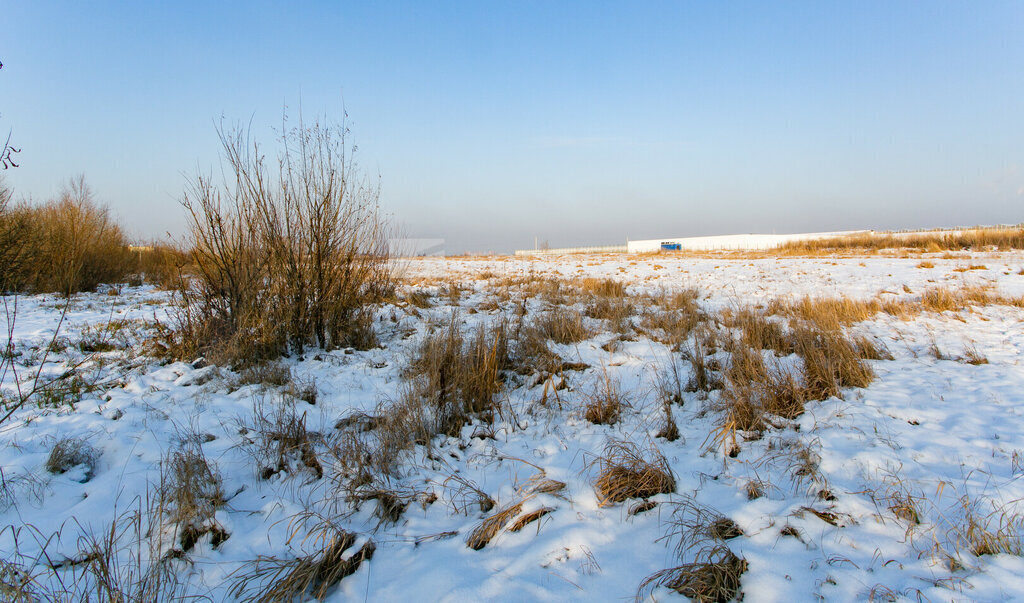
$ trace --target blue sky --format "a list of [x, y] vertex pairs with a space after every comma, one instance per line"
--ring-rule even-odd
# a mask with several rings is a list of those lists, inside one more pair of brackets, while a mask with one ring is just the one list
[[0, 0], [0, 129], [21, 146], [20, 167], [3, 174], [16, 193], [40, 202], [54, 195], [64, 180], [81, 172], [136, 236], [180, 235], [186, 222], [178, 202], [187, 175], [213, 167], [219, 151], [214, 125], [221, 120], [251, 122], [255, 136], [271, 143], [284, 106], [339, 119], [345, 109], [363, 171], [380, 178], [383, 204], [412, 236], [447, 238], [449, 251], [503, 251], [532, 246], [535, 235], [555, 246], [689, 235], [1008, 223], [1024, 222], [1024, 3], [876, 2], [693, 3], [519, 2], [64, 2]]

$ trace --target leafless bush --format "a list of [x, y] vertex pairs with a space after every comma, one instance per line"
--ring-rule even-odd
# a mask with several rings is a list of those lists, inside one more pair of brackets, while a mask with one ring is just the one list
[[189, 219], [189, 239], [196, 276], [193, 285], [181, 289], [186, 305], [179, 319], [182, 341], [193, 342], [194, 353], [231, 360], [274, 358], [288, 351], [300, 352], [309, 345], [325, 348], [371, 345], [374, 339], [366, 336], [366, 306], [393, 294], [394, 281], [388, 259], [386, 228], [378, 210], [378, 188], [358, 175], [351, 151], [346, 145], [346, 128], [315, 124], [288, 130], [282, 137], [275, 168], [269, 168], [258, 143], [252, 143], [239, 131], [219, 131], [228, 177], [220, 186], [204, 175], [192, 180], [183, 200]]
[[39, 223], [37, 227], [39, 235], [37, 254], [33, 263], [34, 281], [31, 285], [35, 291], [53, 291], [68, 295], [81, 291], [92, 291], [101, 283], [123, 282], [131, 268], [132, 259], [127, 240], [121, 229], [110, 216], [107, 208], [98, 204], [83, 177], [78, 177], [67, 184], [58, 199], [45, 204], [33, 212]]

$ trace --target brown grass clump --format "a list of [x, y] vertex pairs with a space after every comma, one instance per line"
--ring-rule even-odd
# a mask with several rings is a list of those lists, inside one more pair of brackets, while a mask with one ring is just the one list
[[79, 465], [84, 465], [86, 469], [84, 481], [90, 481], [99, 457], [98, 451], [84, 438], [65, 437], [56, 442], [47, 459], [45, 467], [48, 472], [56, 474], [62, 474]]
[[325, 600], [340, 581], [356, 572], [363, 562], [371, 560], [376, 548], [374, 542], [367, 540], [355, 552], [345, 555], [358, 539], [353, 534], [329, 524], [325, 524], [319, 527], [314, 540], [317, 553], [286, 560], [273, 557], [260, 557], [249, 563], [249, 570], [236, 577], [229, 592], [234, 597], [243, 601], [265, 603], [306, 601], [310, 596], [319, 601]]
[[600, 425], [615, 425], [619, 420], [623, 407], [627, 405], [619, 389], [618, 384], [606, 374], [597, 385], [585, 407], [584, 418], [589, 422]]
[[611, 328], [613, 332], [623, 333], [629, 330], [630, 318], [634, 312], [634, 307], [624, 297], [596, 297], [593, 302], [586, 307], [585, 315], [592, 318], [610, 321]]
[[635, 444], [625, 441], [611, 441], [605, 448], [602, 454], [593, 461], [599, 471], [594, 485], [600, 506], [609, 506], [633, 498], [648, 498], [657, 494], [674, 492], [676, 484], [674, 476], [664, 456], [653, 446], [649, 451], [649, 458], [645, 458], [644, 454]]
[[453, 313], [450, 322], [425, 339], [410, 366], [410, 373], [413, 383], [408, 393], [411, 400], [422, 399], [433, 415], [433, 433], [457, 434], [470, 415], [482, 415], [488, 419], [493, 410], [494, 396], [501, 388], [505, 371], [513, 367], [508, 320], [502, 318], [475, 330], [467, 341], [463, 337], [458, 313]]
[[215, 511], [225, 503], [221, 479], [214, 466], [207, 461], [199, 444], [187, 442], [184, 447], [170, 454], [163, 463], [159, 492], [160, 502], [159, 506], [161, 519], [172, 524], [182, 551], [188, 552], [203, 535], [210, 534], [215, 547], [229, 536], [215, 519]]
[[770, 367], [765, 363], [763, 355], [758, 349], [749, 348], [742, 339], [730, 346], [731, 360], [725, 372], [726, 382], [718, 402], [725, 413], [719, 436], [733, 438], [732, 431], [760, 431], [766, 427], [768, 415], [792, 419], [803, 413], [806, 396], [805, 390], [788, 369], [777, 364]]
[[502, 530], [510, 521], [521, 513], [523, 505], [522, 500], [506, 507], [492, 515], [484, 519], [471, 533], [467, 540], [467, 546], [475, 550], [480, 550], [490, 543], [493, 538], [499, 534]]
[[311, 473], [313, 479], [320, 479], [324, 473], [323, 468], [315, 451], [315, 443], [320, 437], [306, 429], [306, 412], [299, 413], [293, 396], [275, 396], [269, 406], [264, 397], [257, 397], [253, 411], [253, 425], [245, 429], [254, 433], [253, 442], [255, 446], [254, 454], [257, 462], [260, 479], [266, 480], [282, 472], [292, 474], [304, 468]]
[[917, 266], [917, 268], [922, 269], [930, 269], [935, 267], [934, 263], [929, 261], [921, 261]]
[[[474, 550], [480, 550], [486, 546], [505, 529], [511, 532], [517, 532], [555, 510], [551, 507], [545, 506], [523, 513], [525, 503], [539, 495], [550, 495], [563, 498], [560, 494], [567, 485], [563, 482], [546, 478], [543, 471], [532, 477], [519, 488], [518, 495], [519, 499], [484, 519], [470, 534], [465, 544]], [[475, 491], [489, 501], [490, 499], [476, 488], [461, 479], [462, 485], [469, 485], [471, 490]]]
[[535, 320], [534, 325], [543, 336], [559, 344], [574, 344], [589, 338], [592, 334], [585, 324], [581, 313], [571, 308], [560, 306], [556, 307], [544, 313]]
[[827, 329], [836, 329], [869, 319], [882, 310], [882, 304], [877, 300], [857, 300], [846, 298], [829, 298], [806, 296], [781, 307], [782, 311], [787, 314], [821, 326]]
[[696, 561], [661, 571], [647, 578], [641, 585], [641, 590], [661, 586], [671, 589], [692, 600], [702, 603], [727, 603], [736, 599], [740, 591], [740, 578], [747, 569], [747, 562], [733, 553], [725, 545], [717, 545], [698, 552]]
[[583, 279], [580, 285], [580, 289], [584, 292], [599, 297], [617, 297], [621, 298], [626, 296], [626, 289], [624, 284], [609, 278], [602, 279], [588, 277]]
[[793, 352], [793, 345], [791, 340], [780, 323], [771, 320], [762, 313], [758, 311], [748, 307], [726, 313], [723, 317], [725, 324], [730, 327], [740, 329], [743, 344], [749, 347], [760, 350], [772, 350], [781, 355], [787, 355]]
[[826, 330], [810, 325], [803, 325], [794, 330], [795, 351], [803, 360], [803, 385], [808, 399], [823, 400], [833, 396], [842, 398], [840, 387], [867, 387], [875, 377], [873, 370], [863, 361], [857, 347], [838, 330]]

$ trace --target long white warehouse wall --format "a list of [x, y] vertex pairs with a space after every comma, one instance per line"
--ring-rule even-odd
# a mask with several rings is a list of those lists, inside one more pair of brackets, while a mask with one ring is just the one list
[[865, 233], [871, 231], [837, 231], [831, 232], [788, 234], [745, 234], [699, 237], [654, 239], [652, 240], [628, 241], [627, 247], [629, 253], [638, 253], [660, 251], [663, 244], [679, 244], [682, 249], [695, 250], [744, 250], [769, 249], [788, 242], [835, 237]]

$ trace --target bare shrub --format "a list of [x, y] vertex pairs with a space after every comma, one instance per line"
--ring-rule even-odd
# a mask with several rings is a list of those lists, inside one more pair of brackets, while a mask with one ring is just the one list
[[56, 474], [62, 474], [79, 465], [84, 465], [86, 469], [84, 481], [90, 481], [99, 457], [99, 452], [84, 438], [63, 437], [56, 442], [47, 459], [45, 467], [48, 472]]
[[194, 353], [235, 361], [244, 359], [271, 359], [289, 351], [301, 352], [309, 344], [326, 349], [354, 344], [351, 333], [366, 329], [366, 321], [358, 322], [366, 305], [392, 295], [394, 283], [388, 258], [386, 230], [378, 210], [378, 188], [358, 176], [351, 151], [345, 145], [345, 128], [302, 124], [284, 134], [274, 170], [267, 166], [259, 143], [251, 143], [240, 131], [219, 132], [228, 175], [220, 186], [204, 175], [192, 180], [183, 200], [189, 219], [189, 241], [196, 273], [194, 284], [181, 289], [186, 305], [178, 321], [183, 341], [193, 342]]
[[38, 236], [39, 221], [31, 208], [24, 204], [12, 204], [12, 193], [4, 181], [0, 178], [0, 291], [6, 292], [26, 290], [34, 277], [34, 270], [37, 266]]
[[123, 282], [131, 268], [132, 259], [127, 240], [120, 227], [110, 216], [107, 208], [98, 204], [82, 176], [68, 182], [58, 198], [40, 207], [33, 212], [38, 224], [39, 236], [37, 254], [33, 263], [34, 281], [31, 285], [35, 291], [52, 291], [67, 295], [82, 291], [93, 291], [99, 284]]
[[605, 448], [602, 454], [591, 461], [590, 466], [598, 468], [595, 486], [600, 506], [607, 506], [625, 501], [631, 498], [648, 498], [657, 494], [674, 492], [676, 486], [675, 479], [666, 459], [656, 448], [652, 447], [646, 456], [635, 444], [627, 441], [613, 440]]
[[135, 265], [134, 270], [142, 281], [156, 285], [164, 290], [177, 290], [183, 285], [182, 280], [187, 277], [191, 270], [189, 264], [189, 253], [173, 243], [165, 241], [153, 241], [132, 248]]

